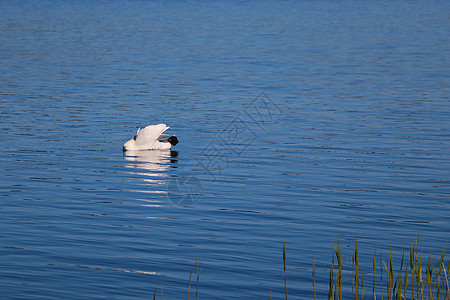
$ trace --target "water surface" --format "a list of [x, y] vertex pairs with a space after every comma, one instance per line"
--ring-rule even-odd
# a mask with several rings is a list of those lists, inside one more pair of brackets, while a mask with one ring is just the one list
[[[356, 1], [245, 1], [112, 1], [82, 2], [36, 1], [0, 2], [0, 186], [0, 295], [7, 299], [98, 299], [105, 298], [134, 299], [151, 298], [155, 287], [163, 287], [168, 300], [186, 298], [190, 270], [198, 259], [201, 269], [200, 297], [204, 299], [254, 299], [283, 297], [282, 244], [287, 241], [289, 289], [292, 298], [312, 299], [311, 273], [312, 259], [316, 257], [318, 297], [325, 298], [333, 242], [339, 240], [347, 258], [357, 236], [363, 263], [370, 269], [373, 246], [383, 251], [391, 245], [396, 253], [420, 234], [423, 247], [436, 253], [450, 240], [449, 157], [449, 3], [444, 1], [408, 1], [367, 3]], [[181, 141], [171, 152], [122, 153], [122, 144], [133, 136], [138, 127], [165, 122]]]

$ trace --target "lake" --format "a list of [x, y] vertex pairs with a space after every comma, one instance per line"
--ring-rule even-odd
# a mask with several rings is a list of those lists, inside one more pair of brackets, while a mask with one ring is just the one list
[[[439, 254], [450, 239], [450, 73], [449, 56], [450, 2], [444, 1], [252, 1], [0, 1], [0, 227], [0, 295], [5, 299], [151, 299], [157, 287], [169, 299], [187, 299], [189, 276], [192, 269], [191, 300], [195, 297], [196, 259], [200, 270], [199, 297], [203, 299], [284, 299], [282, 250], [286, 242], [288, 291], [291, 299], [313, 299], [312, 262], [316, 261], [316, 287], [318, 300], [327, 296], [329, 270], [334, 251], [332, 242], [340, 244], [345, 259], [350, 257], [356, 238], [369, 291], [373, 249], [383, 257], [391, 246], [395, 257], [419, 236], [425, 253]], [[141, 127], [165, 122], [181, 142], [170, 151], [122, 152], [122, 145]]]

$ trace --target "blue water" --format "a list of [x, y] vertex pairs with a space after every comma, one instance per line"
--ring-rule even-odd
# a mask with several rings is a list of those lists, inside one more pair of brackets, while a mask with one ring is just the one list
[[[402, 244], [406, 246], [419, 235], [425, 252], [439, 253], [450, 240], [450, 129], [449, 1], [252, 1], [0, 1], [0, 294], [2, 299], [150, 299], [161, 286], [167, 299], [187, 299], [189, 275], [197, 260], [201, 269], [199, 285], [200, 299], [258, 299], [283, 299], [282, 246], [286, 242], [289, 295], [293, 299], [312, 299], [311, 269], [315, 257], [318, 299], [327, 296], [328, 271], [333, 253], [333, 242], [339, 242], [347, 259], [357, 236], [363, 268], [369, 273], [374, 246], [383, 254], [391, 245], [396, 256]], [[134, 135], [138, 127], [165, 122], [181, 142], [170, 152], [122, 153], [122, 144]]]

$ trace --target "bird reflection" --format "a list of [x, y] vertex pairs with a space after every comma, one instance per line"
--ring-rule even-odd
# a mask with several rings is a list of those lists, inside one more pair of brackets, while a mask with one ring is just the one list
[[[167, 194], [166, 188], [169, 177], [169, 169], [176, 166], [172, 165], [178, 162], [177, 155], [178, 157], [178, 152], [169, 150], [142, 150], [138, 151], [124, 151], [124, 159], [129, 162], [126, 167], [130, 169], [129, 173], [141, 176], [142, 184], [146, 188], [138, 191], [139, 192], [146, 193]], [[147, 202], [159, 202], [151, 199], [140, 199]], [[153, 206], [160, 206], [158, 205], [150, 205]]]
[[135, 163], [131, 163], [126, 167], [137, 168], [142, 169], [150, 171], [165, 171], [169, 169], [170, 165], [169, 163], [177, 163], [178, 152], [169, 150], [141, 150], [139, 151], [124, 151], [124, 156], [125, 160]]

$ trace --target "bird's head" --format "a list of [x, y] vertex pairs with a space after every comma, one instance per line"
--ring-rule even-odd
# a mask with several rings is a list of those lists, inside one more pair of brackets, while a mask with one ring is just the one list
[[174, 146], [179, 143], [179, 142], [178, 138], [174, 135], [167, 139], [167, 140], [172, 146]]

